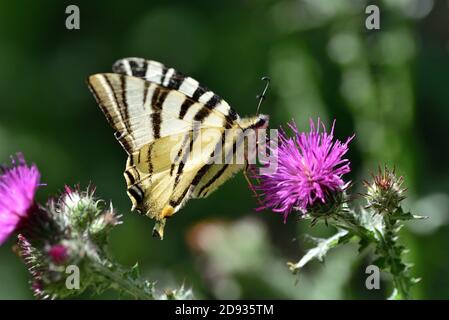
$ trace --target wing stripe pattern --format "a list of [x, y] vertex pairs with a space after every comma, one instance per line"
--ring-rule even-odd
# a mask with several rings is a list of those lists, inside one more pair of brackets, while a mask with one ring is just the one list
[[211, 109], [206, 107], [202, 107], [195, 115], [194, 119], [195, 121], [199, 121], [201, 122], [211, 113]]
[[[207, 188], [208, 188], [221, 177], [222, 177], [224, 173], [225, 173], [229, 166], [229, 163], [232, 163], [232, 156], [237, 154], [237, 151], [241, 146], [244, 142], [244, 131], [246, 130], [242, 130], [235, 138], [233, 142], [232, 148], [229, 150], [225, 157], [226, 164], [208, 181], [201, 187], [198, 193], [198, 196], [206, 196], [209, 191]], [[225, 142], [223, 140], [222, 144], [223, 144], [223, 150]], [[225, 136], [222, 136], [222, 140], [226, 139], [225, 138]]]
[[[228, 168], [229, 164], [225, 164], [207, 183], [202, 186], [198, 193], [199, 196], [202, 196], [203, 191], [210, 186], [223, 175], [227, 168]], [[206, 195], [205, 193], [204, 195]]]
[[[195, 176], [192, 181], [192, 186], [195, 188], [197, 186], [201, 179], [207, 172], [212, 165], [212, 162], [210, 161], [206, 164], [200, 169]], [[225, 131], [223, 131], [221, 139], [217, 142], [217, 144], [212, 152], [209, 156], [209, 159], [212, 159], [214, 156], [216, 148], [217, 148], [218, 144], [222, 144], [225, 138]]]
[[[117, 61], [113, 66], [113, 71], [117, 73], [143, 78], [148, 81], [161, 85], [169, 89], [177, 90], [197, 102], [202, 102], [198, 99], [210, 90], [206, 86], [199, 84], [199, 82], [190, 77], [186, 77], [181, 73], [172, 68], [168, 69], [162, 64], [158, 62], [150, 60], [146, 60], [141, 58], [125, 58]], [[225, 115], [228, 122], [236, 121], [239, 118], [234, 109], [229, 106], [230, 105], [220, 98], [221, 102], [217, 104], [217, 111], [218, 111]]]
[[189, 199], [191, 193], [193, 192], [194, 186], [189, 186], [191, 187], [185, 188], [185, 189], [179, 198], [175, 199], [177, 200], [170, 199], [169, 204], [176, 210], [178, 210], [183, 204], [183, 203]]
[[162, 106], [168, 94], [168, 91], [163, 91], [159, 88], [157, 87], [154, 91], [152, 98], [152, 110], [151, 117], [152, 121], [153, 135], [154, 139], [156, 139], [160, 138], [161, 118], [161, 116]]
[[142, 202], [144, 198], [144, 194], [141, 188], [137, 185], [133, 185], [128, 188], [128, 190], [127, 190], [132, 197], [133, 197], [136, 202], [137, 203], [138, 203]]
[[[208, 115], [220, 102], [221, 104], [222, 99], [218, 96], [219, 95], [213, 94], [205, 104], [205, 108], [202, 109], [208, 109]], [[200, 118], [200, 121], [205, 118], [198, 117]]]
[[171, 77], [167, 85], [168, 88], [176, 90], [179, 90], [182, 84], [184, 83], [185, 77], [183, 74], [175, 70], [174, 69], [174, 73]]
[[135, 181], [134, 176], [127, 170], [124, 172], [127, 182], [131, 185], [135, 183]]
[[192, 104], [194, 104], [194, 101], [190, 99], [185, 99], [181, 106], [178, 118], [180, 119], [184, 119], [184, 118], [187, 113], [187, 112]]
[[124, 64], [124, 66], [129, 66], [129, 70], [127, 67], [126, 69], [128, 74], [129, 73], [133, 75], [133, 76], [140, 77], [144, 77], [146, 73], [147, 67], [148, 69], [147, 61], [145, 60], [143, 61], [141, 67], [136, 61], [130, 60]]
[[144, 86], [143, 99], [142, 106], [145, 107], [147, 99], [147, 97], [149, 89], [151, 83], [149, 82], [144, 82]]
[[[139, 203], [143, 201], [144, 197], [144, 192], [141, 187], [137, 185], [138, 181], [140, 180], [140, 176], [138, 171], [134, 169], [134, 166], [132, 166], [132, 157], [129, 157], [127, 165], [128, 169], [124, 172], [125, 179], [127, 183], [128, 187], [127, 190], [128, 194], [134, 201], [131, 202], [135, 203]], [[131, 174], [131, 170], [133, 171]], [[136, 184], [136, 180], [137, 178], [137, 182]]]
[[[112, 125], [117, 127], [117, 132], [121, 132], [116, 137], [125, 150], [131, 150], [131, 143], [132, 139], [127, 136], [131, 134], [131, 129], [129, 123], [126, 121], [124, 121], [128, 111], [125, 111], [120, 107], [117, 93], [114, 89], [111, 81], [107, 75], [101, 75], [99, 81], [103, 83], [103, 85], [105, 92], [109, 97], [111, 101], [115, 108], [113, 110], [116, 114], [112, 114], [108, 109], [107, 105], [103, 105], [102, 101], [95, 90], [92, 90], [104, 114], [106, 114], [108, 120]], [[115, 120], [120, 117], [120, 120]]]
[[190, 77], [188, 77], [184, 79], [179, 87], [179, 91], [185, 94], [189, 97], [193, 97], [193, 95], [196, 89], [198, 88], [199, 84], [197, 81]]
[[199, 101], [200, 97], [206, 93], [207, 92], [208, 92], [207, 88], [200, 85], [198, 85], [198, 86], [194, 92], [192, 96], [192, 99], [196, 101]]
[[173, 174], [173, 170], [174, 171], [176, 164], [178, 164], [178, 171], [180, 166], [182, 162], [180, 163], [178, 163], [184, 151], [185, 146], [186, 146], [190, 139], [190, 134], [186, 134], [179, 150], [172, 164], [171, 163], [170, 176], [174, 175]]
[[167, 74], [168, 69], [164, 66], [162, 64], [162, 73], [160, 78], [160, 82], [159, 80], [158, 84], [163, 85], [164, 81], [165, 83], [165, 78]]
[[[121, 91], [121, 104], [123, 107], [119, 109], [122, 114], [122, 118], [125, 120], [125, 119], [129, 119], [129, 111], [127, 98], [126, 89], [127, 81], [125, 76], [121, 75], [120, 77]], [[128, 132], [132, 135], [132, 131], [130, 125], [128, 121], [125, 121], [125, 126], [126, 126]], [[116, 94], [114, 91], [114, 95], [116, 98]], [[111, 85], [110, 82], [109, 80], [109, 84]]]
[[[117, 111], [118, 111], [121, 119], [125, 126], [125, 128], [128, 134], [130, 130], [129, 124], [123, 119], [126, 119], [126, 114], [124, 114], [124, 110], [121, 109], [124, 109], [120, 107], [117, 93], [113, 88], [111, 81], [107, 75], [103, 77], [107, 84], [107, 88], [108, 92], [111, 96]], [[114, 116], [113, 119], [114, 121]]]
[[172, 68], [170, 68], [164, 76], [161, 82], [162, 86], [167, 87], [170, 82], [171, 79], [174, 74], [175, 70]]
[[148, 148], [147, 155], [148, 173], [150, 177], [153, 173], [153, 167], [152, 154], [152, 150], [153, 144], [150, 144]]
[[205, 105], [210, 108], [215, 108], [222, 100], [218, 95], [214, 94], [213, 95], [208, 101], [207, 101]]
[[190, 151], [193, 150], [193, 146], [195, 141], [195, 138], [193, 132], [186, 137], [190, 140], [188, 141], [190, 141], [188, 149], [184, 152], [184, 151], [185, 150], [181, 150], [181, 154], [183, 151], [184, 153], [182, 157], [181, 161], [178, 166], [177, 171], [177, 172], [173, 188], [175, 189], [176, 188], [178, 184], [186, 162], [190, 154]]
[[[204, 105], [196, 114], [194, 118], [195, 121], [201, 121], [201, 122], [206, 118], [207, 118], [212, 111], [222, 99], [211, 91], [208, 91], [205, 93], [198, 99], [200, 103], [204, 104]], [[225, 124], [220, 124], [223, 125]]]
[[[180, 181], [181, 176], [183, 172], [185, 164], [187, 161], [187, 159], [194, 147], [194, 143], [198, 135], [195, 134], [195, 131], [198, 131], [198, 128], [194, 128], [194, 129], [190, 136], [190, 141], [189, 148], [185, 151], [181, 161], [178, 166], [175, 181], [173, 187], [174, 191], [176, 189]], [[191, 184], [184, 190], [181, 196], [177, 199], [173, 201], [175, 208], [181, 204], [185, 199], [188, 190], [193, 191], [195, 187], [201, 179], [201, 178], [207, 171], [212, 165], [212, 162], [208, 161], [208, 164], [204, 165], [197, 173], [193, 179]], [[222, 131], [222, 138], [218, 142], [211, 154], [208, 156], [210, 160], [213, 156], [218, 144], [221, 144], [226, 132]]]

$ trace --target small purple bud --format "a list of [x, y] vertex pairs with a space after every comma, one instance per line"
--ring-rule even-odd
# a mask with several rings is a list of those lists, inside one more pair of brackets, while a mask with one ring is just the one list
[[54, 263], [58, 265], [64, 264], [67, 260], [69, 256], [68, 253], [67, 247], [61, 244], [56, 244], [58, 245], [53, 245], [48, 252], [48, 254]]

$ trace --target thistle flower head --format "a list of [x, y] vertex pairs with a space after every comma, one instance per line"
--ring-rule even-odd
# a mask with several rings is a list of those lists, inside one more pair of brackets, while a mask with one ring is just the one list
[[115, 226], [121, 224], [121, 215], [116, 214], [111, 203], [108, 208], [104, 208], [104, 201], [98, 200], [94, 197], [95, 187], [89, 186], [86, 191], [79, 190], [79, 187], [73, 188], [66, 186], [65, 191], [60, 197], [57, 211], [60, 211], [62, 216], [72, 228], [76, 229], [75, 231], [82, 233], [88, 232], [89, 236], [96, 241], [100, 241], [100, 239], [105, 242], [109, 231]]
[[37, 190], [40, 185], [40, 174], [37, 168], [34, 164], [30, 166], [27, 165], [22, 154], [18, 154], [16, 159], [12, 157], [12, 166], [8, 167], [4, 166], [0, 168], [0, 246], [9, 237], [30, 214], [35, 204], [34, 198]]
[[350, 171], [350, 161], [342, 157], [348, 152], [348, 145], [353, 137], [349, 137], [344, 143], [338, 140], [334, 140], [333, 136], [335, 120], [329, 134], [319, 118], [316, 125], [310, 119], [310, 131], [306, 133], [300, 133], [294, 122], [288, 124], [293, 133], [293, 137], [289, 137], [283, 129], [279, 131], [279, 144], [276, 151], [278, 162], [277, 171], [267, 174], [258, 174], [254, 176], [260, 182], [256, 189], [261, 191], [262, 205], [259, 209], [265, 209], [269, 208], [276, 212], [284, 213], [284, 220], [290, 212], [298, 209], [303, 213], [311, 212], [315, 205], [329, 204], [336, 199], [335, 193], [343, 192], [347, 185], [341, 177]]
[[372, 181], [363, 181], [366, 188], [366, 192], [364, 196], [367, 201], [367, 205], [366, 208], [373, 208], [378, 213], [394, 213], [400, 206], [400, 202], [405, 198], [404, 194], [407, 189], [402, 188], [403, 180], [403, 176], [396, 176], [395, 169], [391, 170], [386, 166], [383, 169], [379, 166], [377, 175], [372, 174]]
[[104, 208], [103, 201], [98, 201], [94, 195], [94, 188], [90, 187], [85, 190], [81, 190], [77, 187], [73, 188], [66, 187], [64, 192], [57, 198], [50, 200], [45, 207], [41, 205], [36, 213], [20, 231], [18, 246], [18, 252], [26, 264], [32, 276], [31, 286], [37, 298], [48, 299], [66, 297], [74, 294], [73, 290], [67, 289], [65, 281], [67, 277], [65, 271], [67, 266], [72, 265], [79, 267], [85, 276], [78, 292], [81, 292], [94, 283], [99, 279], [89, 267], [89, 258], [98, 261], [107, 257], [107, 253], [103, 250], [107, 244], [109, 232], [113, 227], [120, 223], [120, 216], [115, 213], [111, 207]]

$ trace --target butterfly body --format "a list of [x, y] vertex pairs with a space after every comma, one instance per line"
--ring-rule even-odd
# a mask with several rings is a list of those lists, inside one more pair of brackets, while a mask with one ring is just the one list
[[262, 115], [242, 119], [224, 100], [192, 78], [183, 75], [172, 68], [167, 68], [159, 62], [138, 58], [126, 58], [116, 62], [113, 67], [114, 73], [102, 73], [93, 75], [88, 78], [88, 85], [109, 122], [114, 129], [117, 139], [128, 154], [124, 175], [127, 183], [127, 191], [134, 209], [156, 220], [156, 225], [153, 233], [161, 239], [166, 219], [178, 211], [189, 199], [206, 197], [232, 176], [244, 168], [247, 163], [246, 153], [247, 143], [243, 137], [252, 129], [266, 128], [268, 124], [268, 116]]

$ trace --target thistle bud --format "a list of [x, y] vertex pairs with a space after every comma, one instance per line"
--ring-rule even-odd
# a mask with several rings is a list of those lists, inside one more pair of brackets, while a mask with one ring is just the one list
[[406, 189], [402, 188], [403, 180], [403, 176], [396, 176], [395, 169], [391, 170], [385, 166], [383, 171], [379, 165], [378, 173], [376, 175], [372, 174], [372, 181], [363, 181], [366, 188], [366, 192], [364, 196], [367, 201], [367, 205], [366, 208], [371, 208], [375, 210], [375, 212], [380, 214], [387, 213], [394, 213], [400, 206], [400, 202], [405, 199], [404, 192], [405, 194]]
[[69, 256], [68, 249], [65, 245], [61, 244], [57, 244], [52, 246], [51, 247], [48, 251], [48, 255], [49, 255], [53, 263], [59, 265], [63, 264], [67, 261]]
[[87, 229], [92, 222], [102, 213], [101, 207], [94, 197], [95, 188], [88, 188], [87, 191], [82, 192], [77, 189], [72, 189], [66, 186], [65, 189], [65, 193], [61, 197], [59, 207], [63, 215], [67, 216], [73, 227], [82, 230]]

